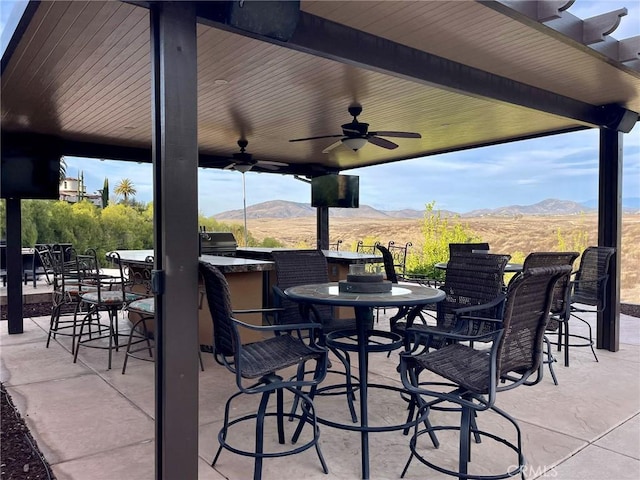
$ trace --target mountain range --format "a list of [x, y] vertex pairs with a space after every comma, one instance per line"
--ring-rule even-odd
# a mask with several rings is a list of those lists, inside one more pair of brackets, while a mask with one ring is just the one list
[[[581, 203], [571, 201], [554, 199], [547, 199], [532, 205], [514, 205], [490, 209], [480, 209], [462, 213], [445, 210], [440, 210], [441, 215], [445, 217], [457, 215], [463, 217], [537, 215], [567, 215], [596, 212], [597, 202], [592, 200]], [[316, 216], [316, 209], [307, 203], [301, 203], [282, 200], [274, 200], [252, 205], [247, 207], [247, 218], [290, 218]], [[361, 205], [358, 209], [342, 208], [330, 208], [330, 217], [339, 218], [423, 218], [424, 210], [407, 209], [390, 211], [384, 210], [379, 210], [367, 205]], [[623, 200], [623, 212], [628, 213], [640, 213], [640, 198], [628, 198]], [[221, 212], [213, 216], [217, 219], [222, 220], [243, 219], [243, 209], [238, 209]]]

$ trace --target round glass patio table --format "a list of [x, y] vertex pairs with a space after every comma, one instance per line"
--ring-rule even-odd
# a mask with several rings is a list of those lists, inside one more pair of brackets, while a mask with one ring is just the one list
[[[392, 339], [392, 333], [373, 330], [369, 328], [373, 321], [373, 307], [419, 307], [438, 302], [445, 298], [445, 293], [441, 290], [420, 285], [394, 284], [390, 292], [380, 293], [359, 293], [341, 292], [337, 282], [313, 284], [291, 287], [285, 290], [285, 294], [293, 301], [303, 304], [323, 304], [354, 308], [356, 319], [356, 335], [357, 343], [354, 348], [358, 355], [360, 398], [360, 426], [343, 425], [318, 419], [318, 421], [339, 428], [361, 431], [361, 449], [362, 479], [369, 479], [369, 458], [368, 437], [369, 431], [382, 431], [405, 428], [406, 424], [393, 427], [378, 428], [368, 426], [368, 351], [382, 351], [383, 347], [376, 343], [370, 344], [369, 339], [371, 335], [382, 335]], [[341, 332], [333, 332], [333, 336], [340, 336]], [[346, 348], [341, 343], [338, 348]], [[349, 333], [345, 331], [344, 336]]]

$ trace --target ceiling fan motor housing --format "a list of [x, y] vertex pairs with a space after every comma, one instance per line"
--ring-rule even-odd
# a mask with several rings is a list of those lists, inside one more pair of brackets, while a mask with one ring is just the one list
[[363, 137], [367, 135], [368, 131], [369, 123], [363, 123], [354, 121], [349, 123], [342, 125], [343, 134], [350, 137], [359, 136], [363, 136]]

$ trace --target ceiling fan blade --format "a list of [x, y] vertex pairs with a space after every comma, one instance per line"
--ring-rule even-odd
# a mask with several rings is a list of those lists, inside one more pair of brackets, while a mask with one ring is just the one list
[[265, 162], [258, 161], [256, 164], [257, 167], [262, 168], [266, 170], [280, 170], [281, 167], [284, 167], [289, 166], [285, 163], [279, 162], [273, 162], [263, 161]]
[[232, 170], [235, 166], [236, 164], [234, 163], [230, 163], [232, 164], [229, 164], [222, 169], [226, 170]]
[[339, 140], [339, 141], [332, 144], [325, 148], [322, 152], [324, 154], [330, 153], [331, 151], [341, 145], [342, 145], [342, 140]]
[[288, 166], [288, 164], [283, 162], [273, 161], [264, 160], [260, 160], [259, 162], [258, 160], [258, 164], [263, 165], [261, 166], [268, 165], [278, 167], [284, 167]]
[[294, 142], [310, 140], [318, 139], [331, 138], [336, 138], [345, 136], [341, 134], [337, 134], [335, 135], [329, 135], [310, 137], [305, 138], [293, 139], [289, 140], [289, 142]]
[[410, 132], [385, 131], [378, 131], [376, 132], [370, 132], [370, 135], [379, 136], [393, 137], [402, 138], [422, 138], [421, 135], [422, 134]]
[[398, 147], [399, 146], [395, 143], [390, 141], [383, 138], [378, 137], [374, 136], [370, 136], [368, 139], [369, 142], [380, 147], [388, 149], [394, 149]]

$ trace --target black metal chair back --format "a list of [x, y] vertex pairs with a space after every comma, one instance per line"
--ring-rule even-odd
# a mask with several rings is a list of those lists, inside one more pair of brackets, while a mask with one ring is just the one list
[[361, 239], [357, 244], [356, 247], [356, 252], [366, 254], [375, 254], [376, 252], [376, 247], [379, 243], [380, 242], [376, 242], [373, 244], [369, 245], [365, 245]]
[[213, 323], [213, 339], [214, 355], [219, 362], [224, 364], [224, 359], [233, 358], [236, 351], [236, 346], [232, 323], [232, 314], [231, 299], [227, 281], [217, 268], [205, 262], [200, 262], [199, 269], [204, 281], [205, 291], [207, 300], [211, 314]]
[[341, 240], [337, 240], [337, 241], [333, 243], [329, 243], [328, 248], [329, 250], [338, 251], [339, 251], [340, 245], [344, 242]]
[[[327, 259], [320, 250], [284, 250], [273, 252], [273, 259], [275, 263], [277, 288], [283, 291], [290, 287], [306, 284], [325, 283], [329, 282]], [[277, 324], [299, 323], [301, 318], [299, 304], [280, 296], [280, 303], [276, 305], [283, 309], [277, 316]], [[325, 325], [333, 316], [333, 310], [331, 306], [325, 305], [315, 305], [314, 312], [321, 317], [314, 320]]]
[[539, 370], [542, 362], [543, 343], [545, 331], [557, 281], [571, 273], [571, 265], [529, 268], [510, 283], [507, 294], [507, 298], [502, 319], [502, 328], [504, 332], [500, 340], [497, 352], [497, 379], [506, 379], [510, 375], [514, 373], [521, 375], [525, 379]]
[[[561, 266], [566, 265], [573, 268], [573, 264], [580, 254], [577, 252], [533, 252], [526, 257], [523, 266], [523, 272], [531, 268], [544, 267]], [[550, 309], [551, 314], [564, 318], [568, 317], [569, 305], [569, 291], [570, 273], [557, 280], [554, 290], [554, 293]], [[547, 328], [552, 330], [557, 328], [557, 320], [551, 324]]]
[[615, 252], [615, 248], [610, 247], [590, 246], [583, 252], [578, 271], [575, 274], [572, 284], [571, 303], [578, 303], [586, 305], [595, 306], [597, 311], [602, 311], [606, 306], [604, 293], [609, 276], [610, 261]]
[[406, 270], [406, 261], [409, 247], [413, 246], [411, 242], [407, 242], [404, 246], [396, 245], [394, 241], [389, 241], [387, 248], [391, 255], [396, 273], [402, 277], [404, 277]]
[[395, 267], [394, 259], [392, 254], [387, 247], [378, 244], [376, 247], [382, 255], [385, 272], [386, 279], [395, 284], [399, 283], [398, 282], [398, 276], [396, 272]]
[[[456, 322], [455, 311], [461, 308], [482, 305], [492, 302], [502, 294], [504, 270], [510, 258], [508, 255], [471, 253], [457, 253], [448, 261], [444, 284], [440, 287], [446, 294], [445, 299], [437, 304], [437, 327], [444, 329], [451, 329]], [[503, 305], [497, 304], [485, 310], [474, 312], [474, 315], [490, 318], [500, 318]]]
[[482, 251], [486, 252], [490, 249], [488, 243], [449, 243], [449, 253], [450, 258], [459, 253], [472, 253], [475, 251], [482, 252]]

